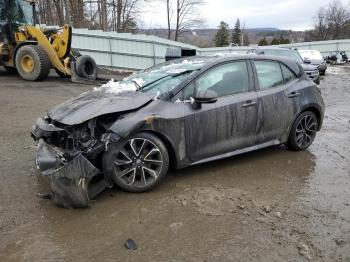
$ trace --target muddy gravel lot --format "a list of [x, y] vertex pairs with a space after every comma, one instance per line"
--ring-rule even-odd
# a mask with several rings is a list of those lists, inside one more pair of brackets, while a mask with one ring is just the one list
[[[326, 114], [323, 128], [317, 136], [313, 145], [305, 152], [291, 152], [282, 147], [275, 147], [181, 170], [171, 172], [162, 184], [151, 192], [140, 194], [125, 193], [117, 189], [112, 189], [102, 194], [90, 208], [75, 210], [61, 209], [48, 200], [38, 199], [35, 193], [47, 190], [45, 181], [41, 179], [35, 165], [35, 144], [28, 133], [33, 121], [53, 106], [93, 87], [86, 85], [74, 84], [53, 76], [48, 81], [37, 83], [25, 82], [0, 70], [0, 240], [0, 261], [345, 261], [350, 262], [350, 67], [330, 67], [320, 86], [326, 103]], [[128, 251], [123, 244], [129, 237], [139, 245], [136, 251]]]

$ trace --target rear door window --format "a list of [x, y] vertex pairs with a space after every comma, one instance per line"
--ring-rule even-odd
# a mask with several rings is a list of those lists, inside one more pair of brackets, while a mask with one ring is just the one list
[[277, 87], [283, 84], [283, 77], [280, 65], [278, 62], [270, 61], [254, 61], [257, 73], [259, 84], [261, 90], [264, 90], [272, 88]]

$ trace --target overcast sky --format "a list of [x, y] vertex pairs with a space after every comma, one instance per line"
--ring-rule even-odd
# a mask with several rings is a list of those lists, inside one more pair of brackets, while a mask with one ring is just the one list
[[[313, 18], [320, 7], [329, 4], [332, 0], [244, 0], [206, 0], [207, 4], [203, 7], [201, 12], [206, 21], [205, 28], [216, 28], [221, 20], [226, 22], [233, 28], [235, 20], [239, 17], [242, 23], [244, 22], [246, 28], [251, 28], [274, 27], [281, 29], [303, 30], [313, 28]], [[166, 28], [166, 11], [165, 6], [160, 2], [156, 2], [147, 7], [142, 14], [143, 28]], [[350, 0], [339, 0], [344, 4], [349, 4]]]

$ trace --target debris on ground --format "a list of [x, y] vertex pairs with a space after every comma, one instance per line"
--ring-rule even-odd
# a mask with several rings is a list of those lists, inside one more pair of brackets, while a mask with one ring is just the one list
[[282, 217], [281, 213], [279, 212], [275, 212], [275, 214], [274, 214], [276, 217], [281, 219]]
[[306, 244], [302, 243], [298, 243], [297, 246], [298, 250], [300, 255], [303, 256], [309, 260], [313, 259], [312, 258], [312, 256], [311, 256], [309, 247]]
[[39, 192], [38, 194], [37, 192], [37, 197], [43, 199], [49, 199], [49, 200], [53, 198], [53, 197], [52, 193], [43, 193]]
[[270, 213], [271, 211], [271, 206], [267, 205], [263, 207], [263, 211], [267, 212], [265, 213]]
[[125, 241], [125, 246], [128, 250], [132, 250], [132, 251], [137, 249], [137, 245], [134, 240], [130, 239], [129, 239]]
[[345, 245], [345, 240], [341, 238], [337, 239], [335, 239], [336, 244], [341, 247]]

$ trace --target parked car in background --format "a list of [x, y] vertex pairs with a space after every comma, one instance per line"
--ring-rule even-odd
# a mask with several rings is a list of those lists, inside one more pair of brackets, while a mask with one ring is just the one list
[[331, 53], [325, 57], [326, 62], [330, 64], [343, 64], [348, 62], [349, 60], [348, 56], [345, 51], [338, 51]]
[[37, 157], [37, 166], [50, 181], [52, 193], [51, 197], [57, 204], [67, 207], [80, 207], [88, 205], [90, 199], [104, 188], [115, 185], [124, 190], [131, 192], [142, 192], [152, 189], [164, 178], [168, 171], [168, 167], [182, 168], [275, 145], [286, 144], [289, 149], [298, 151], [308, 149], [322, 125], [324, 110], [324, 103], [319, 89], [307, 76], [299, 64], [285, 57], [248, 55], [223, 57], [196, 57], [170, 61], [139, 72], [119, 82], [111, 82], [101, 87], [85, 93], [54, 108], [45, 116], [37, 120], [32, 129], [32, 137], [39, 142]]
[[299, 53], [295, 50], [287, 48], [273, 47], [258, 47], [248, 50], [248, 54], [250, 54], [254, 53], [258, 55], [263, 55], [278, 56], [287, 57], [291, 59], [300, 64], [309, 78], [317, 84], [320, 84], [320, 76], [319, 71], [315, 65], [311, 65], [309, 60], [303, 60]]
[[317, 50], [299, 50], [299, 49], [297, 50], [304, 61], [306, 61], [310, 60], [310, 64], [316, 66], [318, 68], [320, 75], [325, 75], [325, 73], [327, 69], [327, 65], [325, 59], [323, 58], [321, 53]]

